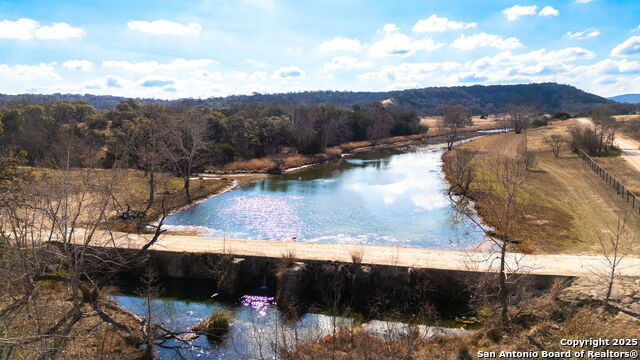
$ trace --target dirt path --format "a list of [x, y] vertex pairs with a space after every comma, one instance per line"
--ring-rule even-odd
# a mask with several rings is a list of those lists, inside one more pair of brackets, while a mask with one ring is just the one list
[[633, 167], [638, 171], [640, 177], [640, 144], [636, 141], [622, 135], [616, 135], [615, 144], [620, 148], [621, 152], [621, 156]]
[[[619, 147], [621, 151], [621, 157], [629, 163], [632, 167], [638, 171], [640, 177], [640, 143], [637, 141], [617, 133], [614, 141], [615, 145]], [[588, 118], [577, 118], [578, 122], [585, 125], [593, 125], [592, 121]]]

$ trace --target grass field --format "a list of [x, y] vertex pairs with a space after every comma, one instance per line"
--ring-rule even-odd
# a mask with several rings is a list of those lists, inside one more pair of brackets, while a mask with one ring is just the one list
[[[484, 119], [478, 116], [473, 116], [472, 119], [473, 125], [465, 129], [467, 130], [482, 130], [493, 129], [501, 125], [497, 122], [497, 118], [493, 115], [491, 115]], [[428, 127], [430, 132], [438, 132], [438, 123], [442, 117], [436, 116], [431, 117], [425, 117], [421, 118], [421, 124]]]
[[[574, 120], [556, 122], [548, 126], [529, 130], [527, 134], [528, 149], [537, 154], [538, 161], [534, 168], [528, 172], [528, 179], [523, 189], [523, 197], [526, 203], [526, 221], [515, 229], [514, 235], [522, 251], [536, 253], [573, 252], [591, 253], [597, 251], [597, 238], [610, 226], [616, 222], [618, 209], [625, 208], [614, 191], [610, 188], [575, 155], [565, 148], [559, 158], [555, 158], [543, 141], [544, 137], [553, 134], [567, 134], [569, 126], [574, 125]], [[463, 145], [461, 147], [479, 151], [474, 162], [482, 176], [491, 176], [486, 166], [486, 160], [498, 154], [514, 155], [525, 139], [523, 134], [505, 133], [485, 137]], [[630, 220], [629, 229], [637, 233], [640, 228], [640, 216], [634, 214]], [[478, 199], [477, 207], [480, 214], [486, 213], [482, 199]], [[483, 219], [490, 224], [492, 219]]]

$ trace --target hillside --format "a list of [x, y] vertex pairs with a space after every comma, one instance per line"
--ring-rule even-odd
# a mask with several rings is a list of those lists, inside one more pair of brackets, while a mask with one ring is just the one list
[[391, 99], [398, 105], [409, 107], [424, 115], [436, 115], [442, 105], [461, 104], [471, 109], [476, 114], [504, 112], [509, 104], [530, 105], [542, 111], [549, 112], [563, 111], [578, 112], [597, 104], [611, 103], [611, 101], [596, 95], [590, 94], [571, 86], [552, 83], [540, 84], [505, 85], [457, 87], [439, 87], [383, 92], [350, 92], [320, 91], [279, 94], [261, 94], [234, 96], [207, 99], [199, 102], [217, 108], [223, 108], [242, 104], [259, 103], [304, 104], [330, 103], [345, 106]]
[[[322, 103], [330, 103], [347, 107], [355, 105], [391, 99], [398, 105], [410, 108], [424, 115], [436, 115], [442, 105], [461, 104], [471, 109], [474, 114], [497, 113], [504, 112], [509, 104], [530, 105], [541, 111], [548, 112], [564, 111], [579, 112], [597, 104], [612, 103], [612, 101], [580, 90], [571, 86], [552, 83], [537, 84], [445, 87], [438, 87], [382, 92], [320, 91], [310, 91], [294, 93], [235, 95], [224, 97], [214, 97], [202, 100], [188, 99], [171, 100], [139, 99], [142, 103], [159, 102], [187, 107], [202, 106], [217, 108], [228, 108], [241, 105], [258, 104], [312, 105]], [[25, 95], [0, 95], [0, 104], [12, 102], [23, 102], [43, 103], [61, 100], [84, 101], [100, 109], [112, 108], [125, 98], [113, 96], [55, 94], [51, 95]]]
[[617, 101], [615, 102], [630, 103], [640, 103], [640, 94], [625, 94], [621, 95], [618, 95], [613, 97], [607, 98], [610, 100]]

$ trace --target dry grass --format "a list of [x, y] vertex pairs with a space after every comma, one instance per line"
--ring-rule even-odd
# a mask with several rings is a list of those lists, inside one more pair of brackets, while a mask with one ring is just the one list
[[364, 249], [363, 247], [359, 247], [355, 249], [353, 249], [350, 253], [351, 259], [354, 264], [361, 264], [363, 260], [364, 256]]
[[[128, 206], [133, 209], [146, 210], [149, 192], [148, 180], [143, 171], [127, 169], [118, 171], [99, 169], [72, 169], [69, 174], [71, 182], [81, 183], [85, 177], [93, 184], [115, 183], [113, 198], [106, 212], [112, 216], [116, 216], [116, 211], [124, 209]], [[157, 173], [155, 177], [156, 187], [156, 200], [152, 205], [148, 212], [145, 220], [152, 221], [160, 217], [162, 213], [161, 199], [164, 199], [165, 211], [169, 212], [188, 205], [183, 188], [183, 179], [164, 173]], [[191, 181], [191, 194], [194, 201], [204, 198], [219, 192], [231, 184], [231, 180], [196, 179]], [[136, 231], [136, 225], [131, 221], [122, 221], [114, 219], [111, 223], [113, 230], [128, 231]], [[59, 170], [36, 168], [34, 170], [37, 176], [48, 176], [52, 177], [63, 176], [63, 172]]]
[[[259, 173], [265, 173], [277, 167], [283, 170], [313, 164], [320, 163], [337, 158], [343, 153], [340, 147], [333, 147], [327, 149], [324, 153], [309, 155], [298, 154], [290, 148], [284, 148], [280, 153], [266, 157], [247, 160], [241, 160], [235, 161], [224, 166], [222, 172], [236, 172]], [[211, 169], [215, 171], [216, 169]]]
[[598, 164], [614, 176], [630, 190], [636, 194], [640, 194], [640, 173], [626, 161], [619, 157], [597, 157], [593, 158]]
[[297, 155], [289, 156], [285, 158], [283, 162], [283, 166], [286, 168], [292, 168], [302, 166], [310, 163], [312, 159], [308, 156], [302, 155]]
[[287, 249], [286, 251], [281, 257], [282, 264], [287, 268], [292, 266], [296, 263], [296, 259], [297, 259], [295, 251], [292, 249]]
[[[466, 129], [473, 130], [482, 130], [493, 129], [499, 127], [499, 124], [495, 115], [491, 115], [484, 119], [482, 119], [478, 116], [473, 116], [472, 119], [473, 125]], [[441, 117], [437, 116], [433, 116], [431, 117], [422, 117], [420, 123], [423, 125], [428, 127], [430, 133], [437, 131]]]
[[270, 158], [267, 157], [263, 158], [258, 158], [254, 159], [246, 160], [235, 161], [224, 166], [224, 170], [229, 171], [245, 171], [252, 172], [250, 171], [264, 172], [275, 167], [277, 165], [275, 161]]
[[[573, 124], [574, 120], [554, 123], [550, 126], [528, 130], [528, 149], [536, 152], [538, 159], [537, 167], [528, 173], [528, 180], [523, 189], [523, 195], [527, 206], [525, 218], [517, 228], [514, 235], [522, 251], [537, 253], [550, 253], [567, 251], [576, 252], [593, 252], [597, 250], [597, 236], [609, 224], [616, 223], [616, 210], [621, 206], [618, 197], [584, 162], [566, 149], [561, 154], [559, 158], [555, 158], [543, 141], [546, 136], [556, 133], [566, 135], [569, 126]], [[478, 152], [475, 161], [480, 181], [484, 178], [492, 177], [485, 160], [500, 154], [513, 155], [524, 143], [524, 135], [509, 133], [487, 136], [461, 146]], [[486, 218], [491, 212], [482, 208], [490, 202], [483, 201], [481, 194], [474, 194], [478, 199], [476, 206], [484, 221], [491, 225], [494, 219]], [[629, 229], [640, 229], [640, 216], [633, 216]], [[471, 190], [481, 190], [477, 183]]]
[[[104, 302], [99, 302], [98, 308], [104, 313], [100, 314], [89, 304], [82, 305], [83, 316], [67, 330], [62, 322], [56, 332], [62, 336], [38, 337], [44, 332], [55, 329], [56, 323], [72, 309], [69, 292], [66, 284], [52, 280], [41, 281], [38, 284], [38, 294], [26, 304], [6, 313], [0, 321], [0, 334], [5, 338], [12, 338], [21, 341], [33, 336], [32, 341], [16, 345], [12, 359], [33, 359], [46, 350], [57, 350], [42, 358], [71, 359], [139, 359], [142, 354], [136, 347], [142, 342], [142, 334], [138, 323], [124, 313], [113, 309]], [[13, 301], [9, 292], [0, 291], [0, 312], [4, 312]]]

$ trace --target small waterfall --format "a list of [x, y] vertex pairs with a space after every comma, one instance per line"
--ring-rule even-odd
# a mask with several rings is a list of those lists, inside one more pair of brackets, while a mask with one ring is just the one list
[[260, 288], [261, 289], [263, 290], [268, 288], [267, 283], [267, 276], [268, 272], [269, 262], [267, 261], [264, 266], [263, 272], [263, 276]]

